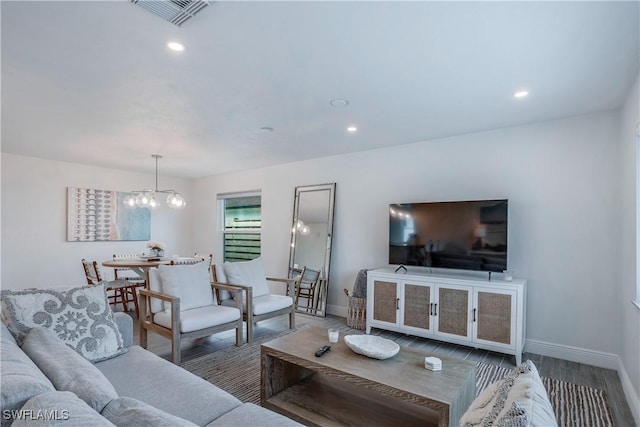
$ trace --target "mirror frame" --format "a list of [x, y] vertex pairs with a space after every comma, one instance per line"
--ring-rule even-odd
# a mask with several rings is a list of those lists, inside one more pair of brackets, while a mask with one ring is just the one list
[[310, 312], [303, 309], [299, 310], [296, 306], [296, 311], [317, 316], [325, 317], [327, 310], [330, 269], [331, 253], [333, 238], [333, 231], [335, 200], [336, 183], [320, 184], [322, 185], [301, 186], [295, 187], [295, 192], [293, 216], [291, 231], [291, 244], [290, 249], [288, 277], [292, 278], [294, 265], [297, 234], [295, 230], [299, 215], [300, 203], [300, 197], [304, 192], [329, 191], [329, 200], [326, 245], [324, 259], [324, 275], [321, 274], [321, 279], [318, 291], [318, 298], [324, 298], [323, 305], [314, 311]]

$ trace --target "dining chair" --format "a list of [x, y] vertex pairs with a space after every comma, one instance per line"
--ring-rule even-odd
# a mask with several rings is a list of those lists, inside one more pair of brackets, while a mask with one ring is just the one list
[[[125, 267], [114, 267], [114, 279], [123, 279], [133, 283], [140, 284], [143, 288], [145, 285], [145, 278], [141, 277], [129, 268]], [[139, 258], [145, 254], [113, 254], [113, 260], [125, 260], [135, 258]]]
[[170, 265], [191, 265], [196, 264], [204, 261], [209, 269], [212, 263], [213, 255], [211, 254], [201, 254], [195, 253], [193, 258], [179, 258], [171, 259]]
[[[171, 341], [171, 361], [179, 365], [181, 361], [181, 341], [186, 338], [202, 338], [227, 330], [236, 330], [236, 345], [241, 346], [243, 342], [242, 303], [242, 292], [240, 288], [223, 284], [211, 284], [210, 266], [206, 259], [196, 262], [189, 262], [161, 265], [156, 269], [147, 270], [147, 281], [150, 288], [140, 290], [140, 302], [142, 317], [139, 324], [140, 330], [140, 346], [147, 348], [148, 331], [161, 335]], [[214, 289], [231, 292], [235, 297], [235, 304], [231, 306], [224, 306], [216, 304]]]
[[136, 290], [141, 284], [132, 283], [121, 278], [111, 281], [104, 280], [102, 276], [97, 261], [88, 261], [82, 258], [82, 263], [88, 285], [96, 285], [105, 282], [106, 284], [105, 288], [107, 292], [109, 304], [116, 306], [118, 303], [122, 305], [123, 311], [129, 312], [129, 303], [133, 302], [136, 314], [139, 318], [140, 314]]
[[300, 309], [300, 298], [304, 299], [306, 312], [315, 311], [316, 307], [315, 306], [316, 296], [320, 275], [320, 271], [311, 269], [304, 267], [297, 281], [296, 286], [295, 304], [296, 308]]
[[[253, 327], [257, 322], [278, 316], [289, 315], [289, 329], [295, 329], [295, 308], [293, 295], [295, 291], [295, 279], [270, 278], [265, 276], [264, 268], [261, 257], [250, 261], [228, 262], [212, 266], [213, 284], [227, 284], [242, 289], [243, 318], [247, 326], [247, 342], [251, 342], [253, 335]], [[219, 304], [225, 306], [234, 306], [238, 302], [235, 296], [219, 288], [216, 293]], [[287, 284], [287, 295], [279, 295], [270, 293], [268, 281]]]
[[[290, 268], [290, 277], [296, 281], [297, 282], [301, 277], [304, 270], [304, 268], [294, 267], [292, 268]], [[295, 289], [297, 293], [297, 283]]]

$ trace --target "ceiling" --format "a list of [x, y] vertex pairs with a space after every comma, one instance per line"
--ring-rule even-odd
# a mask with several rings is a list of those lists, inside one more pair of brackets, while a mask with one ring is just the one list
[[[155, 169], [151, 153], [164, 155], [159, 167], [162, 175], [192, 178], [402, 144], [619, 108], [623, 103], [640, 68], [639, 2], [540, 2], [220, 1], [213, 3], [180, 28], [127, 1], [0, 1], [1, 5], [2, 113], [2, 152], [150, 173]], [[173, 40], [184, 43], [185, 51], [178, 53], [167, 50], [166, 43]], [[514, 99], [511, 93], [525, 87], [531, 94], [525, 99]], [[332, 107], [332, 99], [348, 99], [347, 107]], [[350, 124], [359, 127], [355, 134], [345, 131]]]

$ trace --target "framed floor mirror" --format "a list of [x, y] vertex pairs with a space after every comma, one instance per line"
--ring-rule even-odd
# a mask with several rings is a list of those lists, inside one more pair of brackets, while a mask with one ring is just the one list
[[327, 184], [296, 187], [293, 211], [293, 219], [291, 233], [291, 246], [289, 262], [289, 278], [297, 279], [295, 302], [297, 312], [326, 317], [327, 296], [329, 287], [329, 280], [336, 184]]

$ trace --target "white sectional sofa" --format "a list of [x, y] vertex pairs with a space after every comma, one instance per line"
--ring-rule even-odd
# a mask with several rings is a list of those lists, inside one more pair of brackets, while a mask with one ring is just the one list
[[4, 324], [1, 325], [0, 368], [2, 426], [107, 426], [120, 425], [125, 426], [300, 426], [297, 422], [258, 406], [243, 402], [210, 383], [138, 346], [132, 346], [132, 320], [127, 314], [115, 313], [113, 317], [122, 335], [125, 353], [94, 363], [85, 359], [61, 341], [47, 329], [35, 328], [27, 334], [21, 348]]

